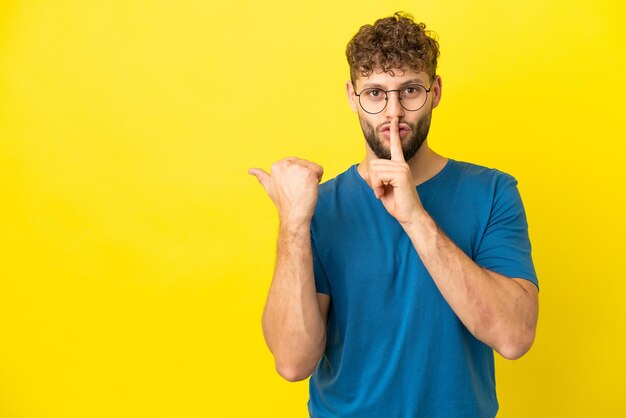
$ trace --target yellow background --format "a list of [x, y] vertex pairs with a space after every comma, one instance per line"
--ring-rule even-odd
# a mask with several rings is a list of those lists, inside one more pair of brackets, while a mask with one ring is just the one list
[[289, 384], [277, 376], [261, 333], [260, 316], [272, 273], [277, 221], [274, 208], [246, 169], [254, 165], [268, 168], [274, 160], [293, 154], [322, 164], [328, 180], [362, 157], [363, 141], [359, 126], [345, 99], [344, 84], [349, 75], [343, 48], [359, 26], [399, 10], [409, 11], [440, 35], [443, 100], [433, 116], [430, 145], [445, 156], [499, 168], [516, 176], [526, 205], [541, 288], [541, 310], [537, 339], [531, 352], [516, 362], [497, 359], [497, 383], [502, 417], [625, 417], [626, 338], [624, 193], [625, 11], [621, 1], [352, 1], [322, 0], [314, 2], [274, 1], [5, 1], [0, 7], [0, 418], [85, 417], [306, 417], [307, 382]]

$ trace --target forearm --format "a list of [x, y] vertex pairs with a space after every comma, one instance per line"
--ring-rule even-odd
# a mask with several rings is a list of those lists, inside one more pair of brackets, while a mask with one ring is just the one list
[[302, 224], [295, 226], [282, 224], [278, 236], [276, 267], [263, 315], [263, 330], [266, 341], [275, 358], [277, 372], [289, 380], [300, 380], [310, 375], [323, 353], [325, 346], [325, 327], [317, 298], [313, 269], [309, 224]]
[[432, 218], [424, 211], [417, 216], [413, 222], [404, 226], [419, 256], [432, 277], [439, 290], [450, 306], [462, 322], [475, 337], [493, 348], [506, 358], [518, 358], [529, 349], [534, 339], [537, 316], [536, 298], [514, 280], [482, 268], [473, 261], [440, 230]]

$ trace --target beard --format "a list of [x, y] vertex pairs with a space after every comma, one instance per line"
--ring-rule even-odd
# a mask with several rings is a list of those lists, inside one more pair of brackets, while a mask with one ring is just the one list
[[[410, 126], [411, 134], [407, 141], [402, 144], [403, 153], [405, 161], [409, 161], [418, 151], [427, 137], [430, 126], [432, 109], [414, 124], [404, 121], [400, 121]], [[378, 135], [379, 130], [384, 124], [377, 126], [376, 129], [359, 116], [361, 127], [366, 140], [370, 148], [379, 159], [391, 159], [390, 147]]]

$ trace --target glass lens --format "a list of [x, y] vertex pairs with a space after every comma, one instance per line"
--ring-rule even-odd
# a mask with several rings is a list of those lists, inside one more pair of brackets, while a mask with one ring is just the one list
[[363, 90], [359, 96], [359, 101], [362, 107], [366, 112], [371, 113], [379, 113], [385, 108], [386, 104], [386, 95], [385, 91], [380, 89], [373, 88]]
[[406, 87], [402, 90], [400, 94], [401, 98], [401, 104], [406, 110], [413, 111], [420, 109], [426, 102], [427, 94], [425, 87], [418, 85], [411, 85]]

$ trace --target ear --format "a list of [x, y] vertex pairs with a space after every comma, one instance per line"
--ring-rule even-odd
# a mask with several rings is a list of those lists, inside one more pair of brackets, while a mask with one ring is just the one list
[[437, 75], [435, 80], [434, 80], [431, 88], [432, 96], [433, 97], [432, 108], [436, 108], [441, 100], [442, 90], [442, 81], [441, 77]]
[[357, 106], [355, 93], [354, 88], [351, 81], [347, 81], [346, 84], [346, 91], [348, 98], [349, 104], [351, 108], [354, 112], [357, 112]]

